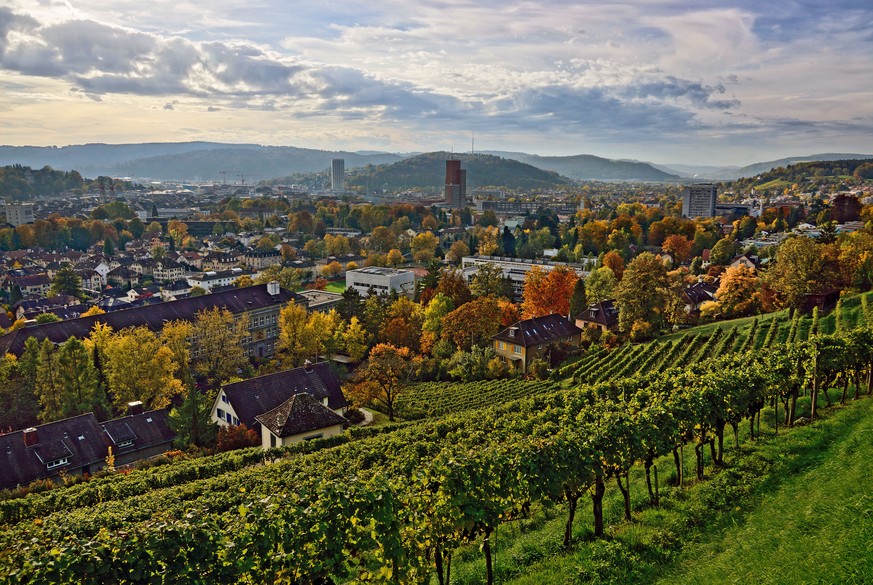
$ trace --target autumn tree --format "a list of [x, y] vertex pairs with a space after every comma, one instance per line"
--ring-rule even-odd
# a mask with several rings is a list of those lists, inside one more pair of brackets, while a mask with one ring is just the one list
[[376, 226], [373, 230], [368, 239], [368, 246], [371, 251], [382, 253], [386, 253], [392, 248], [396, 247], [397, 243], [396, 235], [388, 228], [384, 226]]
[[490, 256], [498, 254], [500, 250], [502, 241], [498, 227], [491, 226], [478, 231], [478, 240], [479, 240], [477, 252], [481, 255], [486, 256]]
[[89, 309], [80, 315], [80, 317], [96, 316], [97, 315], [105, 314], [106, 311], [97, 305], [92, 305]]
[[450, 299], [456, 308], [468, 302], [472, 299], [472, 294], [460, 270], [454, 269], [449, 269], [442, 272], [435, 290], [435, 293], [444, 295]]
[[438, 238], [431, 232], [427, 231], [415, 235], [410, 245], [413, 259], [416, 263], [427, 264], [434, 259], [436, 249], [439, 244]]
[[674, 234], [666, 237], [662, 245], [663, 251], [672, 255], [676, 264], [680, 264], [690, 259], [693, 242], [684, 236], [679, 234]]
[[754, 269], [741, 265], [728, 267], [721, 276], [719, 288], [716, 293], [716, 298], [721, 314], [728, 318], [742, 317], [755, 313], [760, 307], [760, 283]]
[[421, 346], [422, 352], [429, 353], [442, 334], [443, 321], [448, 314], [455, 308], [454, 304], [449, 297], [441, 293], [436, 293], [424, 309], [423, 316]]
[[159, 335], [162, 344], [170, 349], [177, 367], [178, 376], [182, 381], [185, 388], [191, 388], [194, 382], [191, 365], [191, 355], [190, 338], [192, 337], [194, 328], [191, 322], [180, 320], [174, 320], [164, 324]]
[[522, 307], [522, 312], [525, 318], [538, 317], [556, 313], [566, 316], [569, 312], [570, 299], [578, 277], [575, 271], [565, 266], [558, 266], [547, 273], [538, 266], [534, 266], [527, 275], [525, 280]]
[[142, 326], [113, 333], [104, 350], [106, 357], [105, 373], [116, 412], [123, 412], [130, 401], [142, 401], [150, 408], [162, 408], [168, 405], [172, 397], [183, 391], [181, 381], [175, 377], [177, 367], [170, 349], [162, 345], [157, 336], [147, 328]]
[[312, 359], [316, 352], [316, 340], [309, 337], [307, 328], [309, 321], [309, 314], [305, 307], [296, 303], [290, 303], [280, 311], [278, 322], [278, 339], [276, 345], [276, 355], [286, 369], [302, 366], [307, 359]]
[[381, 329], [377, 337], [381, 342], [398, 347], [407, 347], [415, 351], [419, 351], [423, 318], [423, 307], [403, 295], [395, 300], [388, 306]]
[[457, 348], [467, 351], [474, 345], [490, 344], [491, 337], [496, 334], [501, 326], [501, 314], [497, 299], [493, 297], [481, 297], [459, 307], [447, 314], [443, 322], [442, 338], [449, 340]]
[[616, 282], [620, 281], [623, 276], [626, 264], [624, 258], [617, 252], [613, 250], [604, 254], [601, 263], [602, 267], [608, 268], [613, 272]]
[[823, 254], [824, 246], [805, 236], [787, 238], [780, 245], [777, 251], [775, 265], [768, 270], [765, 281], [777, 292], [777, 304], [781, 307], [801, 308], [807, 294], [817, 292], [833, 285], [833, 281], [829, 277]]
[[390, 421], [394, 420], [394, 409], [397, 398], [406, 388], [416, 367], [417, 360], [407, 347], [400, 348], [387, 344], [378, 344], [371, 350], [368, 360], [358, 376], [357, 382], [346, 388], [356, 404], [371, 404], [383, 407], [388, 415]]
[[281, 288], [291, 291], [299, 289], [302, 283], [304, 275], [302, 269], [272, 265], [261, 270], [253, 284], [266, 284], [272, 281], [278, 281]]
[[198, 312], [192, 327], [195, 370], [213, 386], [218, 386], [236, 374], [238, 370], [248, 363], [247, 351], [243, 344], [247, 337], [249, 321], [247, 316], [236, 317], [227, 309], [216, 307]]
[[386, 262], [391, 266], [395, 268], [404, 262], [404, 258], [402, 252], [396, 248], [392, 248], [388, 253], [386, 257]]
[[667, 303], [667, 270], [659, 258], [647, 251], [638, 256], [628, 265], [623, 278], [615, 289], [615, 305], [619, 312], [619, 325], [621, 330], [629, 332], [635, 324], [650, 324], [654, 327], [660, 327], [664, 321], [663, 308]]
[[446, 256], [447, 260], [455, 264], [460, 264], [463, 258], [471, 253], [467, 244], [461, 240], [453, 242]]
[[350, 358], [354, 362], [360, 362], [364, 357], [369, 347], [370, 338], [365, 328], [356, 316], [352, 316], [348, 323], [343, 330], [341, 338], [342, 339], [341, 348]]

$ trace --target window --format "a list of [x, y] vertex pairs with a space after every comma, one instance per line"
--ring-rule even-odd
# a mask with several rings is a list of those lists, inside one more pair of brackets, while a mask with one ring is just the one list
[[57, 460], [51, 461], [45, 464], [48, 470], [52, 469], [69, 464], [69, 459], [66, 457]]
[[226, 420], [228, 423], [232, 423], [232, 416], [230, 413], [226, 413]]
[[498, 349], [504, 350], [506, 345], [505, 342], [501, 341], [499, 341], [498, 344]]
[[133, 440], [127, 440], [121, 442], [117, 445], [119, 449], [131, 446], [133, 445]]
[[271, 447], [276, 447], [276, 437], [275, 435], [271, 433], [270, 436], [270, 443]]
[[219, 408], [218, 410], [217, 408], [217, 417], [222, 420], [225, 418], [225, 412], [224, 410]]
[[517, 354], [521, 354], [522, 353], [522, 349], [521, 346], [517, 345], [513, 345], [513, 353]]
[[240, 424], [240, 420], [238, 418], [234, 416], [233, 419], [233, 424], [238, 426]]
[[221, 397], [221, 401], [225, 403], [229, 403], [229, 399], [225, 396], [227, 395], [222, 394]]
[[312, 435], [304, 437], [304, 440], [307, 441], [317, 439], [319, 439], [323, 437], [323, 436], [322, 432], [318, 434]]

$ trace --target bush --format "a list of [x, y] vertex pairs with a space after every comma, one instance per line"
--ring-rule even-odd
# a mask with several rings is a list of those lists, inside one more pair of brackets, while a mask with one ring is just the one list
[[231, 425], [223, 426], [219, 429], [216, 441], [216, 452], [222, 452], [258, 446], [261, 446], [261, 438], [254, 430], [247, 428], [244, 424], [236, 426]]

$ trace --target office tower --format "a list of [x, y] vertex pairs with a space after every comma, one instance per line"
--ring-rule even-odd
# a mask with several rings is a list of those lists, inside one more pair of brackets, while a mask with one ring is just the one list
[[446, 161], [445, 198], [446, 205], [454, 209], [460, 209], [466, 206], [466, 170], [461, 168], [461, 161], [453, 159]]
[[34, 223], [33, 204], [8, 204], [5, 206], [6, 214], [6, 222], [15, 227], [25, 224]]
[[331, 164], [331, 190], [337, 192], [341, 192], [345, 191], [344, 168], [344, 159], [332, 159]]
[[695, 218], [699, 217], [706, 218], [714, 216], [717, 197], [717, 189], [715, 184], [711, 183], [700, 183], [684, 187], [683, 197], [682, 216], [686, 218]]

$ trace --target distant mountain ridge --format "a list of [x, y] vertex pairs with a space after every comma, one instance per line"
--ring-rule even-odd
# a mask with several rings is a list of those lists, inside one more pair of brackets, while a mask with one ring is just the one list
[[513, 159], [541, 169], [556, 172], [564, 176], [578, 180], [627, 181], [643, 181], [654, 182], [677, 181], [682, 180], [679, 175], [666, 172], [655, 167], [649, 163], [625, 160], [613, 160], [586, 154], [567, 156], [542, 156], [516, 152], [486, 151], [487, 154]]
[[225, 178], [235, 181], [243, 174], [248, 182], [296, 173], [320, 172], [329, 169], [331, 158], [343, 158], [347, 169], [370, 164], [379, 164], [401, 160], [401, 156], [389, 153], [360, 153], [250, 144], [229, 144], [206, 142], [185, 142], [180, 143], [106, 144], [90, 144], [61, 147], [22, 147], [0, 146], [0, 165], [21, 164], [35, 168], [41, 168], [47, 165], [60, 170], [76, 170], [85, 175], [131, 176], [161, 180], [181, 180], [199, 177], [203, 180], [220, 180]]
[[829, 153], [820, 153], [812, 155], [789, 157], [748, 165], [743, 167], [731, 166], [724, 167], [675, 164], [653, 165], [662, 170], [676, 172], [687, 177], [694, 177], [701, 180], [705, 179], [720, 180], [733, 180], [752, 177], [772, 170], [776, 168], [783, 167], [802, 162], [822, 162], [844, 160], [860, 160], [873, 158], [871, 154]]

